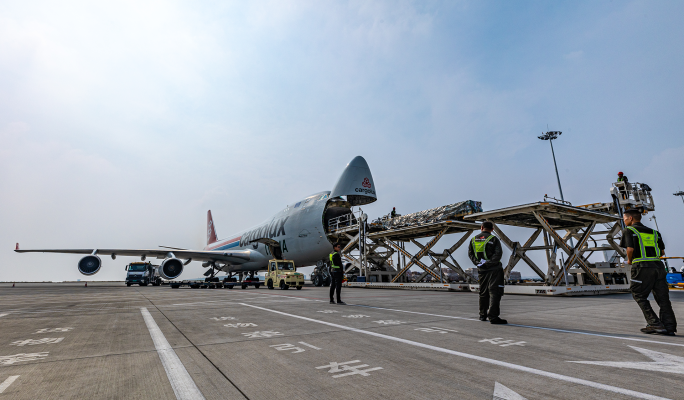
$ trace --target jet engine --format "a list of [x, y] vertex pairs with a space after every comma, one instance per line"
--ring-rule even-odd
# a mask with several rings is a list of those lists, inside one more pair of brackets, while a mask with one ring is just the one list
[[93, 275], [99, 271], [102, 265], [101, 260], [97, 255], [89, 255], [82, 258], [78, 263], [78, 269], [81, 274], [88, 276]]
[[176, 258], [168, 258], [163, 261], [159, 267], [159, 273], [164, 280], [169, 280], [174, 279], [181, 275], [183, 268], [183, 262]]

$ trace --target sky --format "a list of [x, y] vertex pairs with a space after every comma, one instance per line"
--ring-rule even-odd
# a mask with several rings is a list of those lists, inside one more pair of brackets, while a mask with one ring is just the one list
[[[684, 203], [672, 193], [684, 189], [684, 79], [683, 2], [674, 1], [325, 1], [154, 1], [83, 2], [0, 1], [0, 281], [85, 279], [77, 270], [78, 255], [13, 253], [16, 242], [23, 248], [154, 248], [160, 245], [198, 249], [205, 245], [206, 211], [211, 208], [219, 238], [250, 228], [307, 194], [331, 189], [348, 161], [362, 154], [372, 170], [379, 201], [363, 208], [372, 219], [395, 208], [404, 214], [470, 199], [482, 202], [485, 211], [559, 196], [549, 144], [536, 138], [546, 129], [564, 132], [554, 144], [564, 195], [573, 205], [610, 201], [609, 189], [618, 171], [653, 188], [657, 220], [670, 256], [684, 256]], [[102, 271], [88, 279], [123, 280], [129, 257], [104, 258]], [[532, 232], [522, 229], [504, 229], [513, 240], [524, 242]], [[182, 277], [199, 277], [204, 268], [192, 262]], [[470, 265], [463, 247], [456, 257], [464, 268]], [[540, 251], [531, 257], [543, 266], [544, 255]], [[528, 267], [520, 266], [522, 276], [534, 275]]]

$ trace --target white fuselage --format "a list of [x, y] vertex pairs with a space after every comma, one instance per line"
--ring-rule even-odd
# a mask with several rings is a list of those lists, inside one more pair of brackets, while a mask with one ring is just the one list
[[332, 250], [332, 245], [326, 235], [324, 225], [324, 216], [327, 202], [330, 198], [330, 191], [325, 191], [307, 197], [301, 201], [288, 205], [282, 210], [266, 221], [246, 231], [230, 236], [230, 239], [219, 240], [206, 246], [203, 250], [210, 251], [235, 250], [250, 250], [254, 256], [248, 262], [238, 265], [221, 265], [216, 268], [229, 273], [247, 271], [256, 271], [266, 269], [268, 260], [274, 258], [265, 244], [254, 242], [255, 239], [266, 238], [273, 239], [279, 243], [283, 259], [293, 260], [297, 267], [314, 265], [317, 261], [325, 259]]

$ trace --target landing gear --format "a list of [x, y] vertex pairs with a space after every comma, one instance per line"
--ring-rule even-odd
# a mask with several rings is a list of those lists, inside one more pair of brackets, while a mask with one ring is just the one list
[[331, 282], [331, 278], [328, 267], [325, 263], [321, 262], [317, 266], [312, 273], [312, 283], [316, 286], [329, 286]]

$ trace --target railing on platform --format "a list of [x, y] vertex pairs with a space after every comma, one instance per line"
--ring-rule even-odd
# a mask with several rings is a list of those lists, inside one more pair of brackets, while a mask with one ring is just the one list
[[328, 221], [328, 225], [330, 233], [343, 229], [347, 229], [353, 227], [358, 227], [358, 222], [352, 213], [348, 213], [334, 218], [332, 218]]

